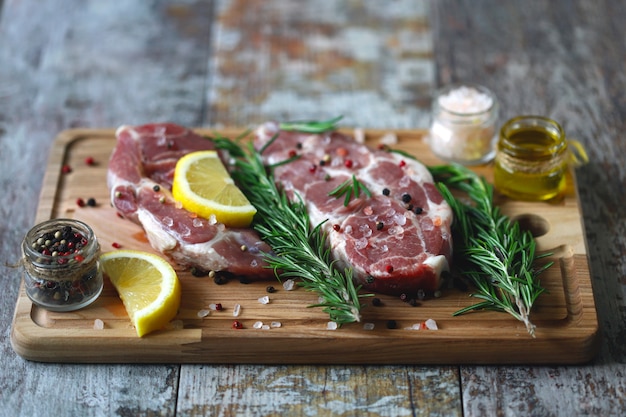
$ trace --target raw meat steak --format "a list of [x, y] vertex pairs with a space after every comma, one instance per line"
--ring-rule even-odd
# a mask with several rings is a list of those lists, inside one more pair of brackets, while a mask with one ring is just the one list
[[[305, 201], [312, 223], [316, 225], [328, 219], [324, 226], [329, 238], [332, 254], [336, 259], [353, 268], [354, 279], [367, 290], [389, 294], [413, 296], [420, 290], [435, 291], [440, 285], [441, 273], [448, 268], [452, 250], [451, 229], [452, 211], [434, 185], [432, 177], [427, 168], [417, 161], [389, 152], [373, 150], [338, 132], [329, 132], [321, 135], [280, 131], [276, 123], [266, 123], [255, 131], [255, 146], [259, 149], [277, 134], [276, 139], [263, 154], [266, 164], [274, 164], [299, 154], [299, 159], [275, 168], [275, 179], [291, 197], [297, 192]], [[347, 180], [351, 180], [353, 175], [371, 192], [371, 198], [362, 192], [359, 198], [354, 198], [344, 207], [344, 197], [329, 196], [330, 192]]]
[[176, 162], [184, 155], [193, 151], [214, 149], [213, 143], [188, 129], [174, 124], [148, 124], [136, 127], [122, 126], [116, 131], [117, 141], [109, 162], [107, 179], [112, 204], [120, 214], [142, 226], [152, 247], [170, 258], [179, 265], [187, 267], [197, 267], [207, 271], [223, 271], [253, 279], [266, 279], [273, 276], [273, 272], [262, 259], [263, 253], [271, 250], [252, 229], [227, 228], [222, 224], [195, 216], [181, 207], [171, 196], [171, 188]]

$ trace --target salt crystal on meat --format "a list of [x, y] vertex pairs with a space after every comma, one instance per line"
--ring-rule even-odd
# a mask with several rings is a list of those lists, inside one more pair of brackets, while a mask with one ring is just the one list
[[[176, 163], [181, 157], [189, 152], [214, 149], [212, 142], [184, 127], [169, 123], [156, 123], [139, 126], [121, 126], [116, 133], [117, 141], [109, 161], [107, 178], [112, 204], [123, 217], [136, 223], [143, 228], [152, 247], [179, 265], [214, 271], [225, 271], [252, 279], [274, 279], [274, 274], [262, 257], [271, 250], [252, 229], [227, 228], [213, 217], [208, 219], [201, 219], [185, 210], [179, 202], [174, 200], [170, 192]], [[242, 246], [249, 248], [245, 253], [240, 250]], [[159, 192], [154, 192], [157, 184]]]
[[[348, 136], [336, 131], [316, 135], [281, 131], [276, 123], [268, 122], [255, 130], [255, 145], [259, 150], [277, 135], [262, 154], [267, 165], [277, 165], [274, 171], [275, 179], [292, 198], [298, 194], [306, 204], [312, 226], [322, 223], [328, 237], [333, 257], [340, 265], [352, 267], [354, 280], [366, 290], [390, 294], [415, 293], [420, 289], [431, 291], [438, 289], [441, 283], [441, 272], [447, 269], [452, 253], [451, 229], [452, 211], [437, 189], [428, 169], [420, 163], [395, 153], [371, 149]], [[351, 179], [353, 175], [371, 192], [371, 198], [361, 192], [358, 198], [352, 197], [348, 205], [344, 207], [344, 198], [329, 197], [329, 193], [344, 182]], [[289, 158], [289, 151], [304, 141], [307, 145], [299, 151], [299, 159], [286, 164], [278, 164]], [[326, 154], [333, 156], [332, 163], [317, 166], [314, 172], [309, 169], [312, 164], [318, 164], [320, 148]], [[411, 196], [411, 204], [422, 209], [422, 214], [407, 213], [407, 203], [401, 200], [406, 193]], [[377, 229], [377, 222], [382, 222], [385, 226]], [[349, 158], [350, 164], [343, 163]]]

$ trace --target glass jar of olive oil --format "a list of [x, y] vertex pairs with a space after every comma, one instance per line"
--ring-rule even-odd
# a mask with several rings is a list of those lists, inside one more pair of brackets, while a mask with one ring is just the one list
[[553, 120], [539, 116], [521, 116], [512, 119], [505, 123], [500, 131], [494, 170], [494, 178], [495, 186], [501, 193], [514, 199], [532, 201], [542, 201], [554, 198], [561, 194], [565, 188], [566, 183], [567, 157], [567, 142], [565, 134], [561, 126]]

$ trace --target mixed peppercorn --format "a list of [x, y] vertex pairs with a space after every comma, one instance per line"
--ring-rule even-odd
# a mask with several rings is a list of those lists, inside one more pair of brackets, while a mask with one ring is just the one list
[[82, 307], [97, 297], [102, 289], [102, 274], [98, 264], [99, 246], [94, 236], [68, 224], [74, 221], [52, 220], [45, 223], [48, 227], [36, 227], [27, 234], [23, 245], [26, 292], [33, 302], [47, 309], [61, 311], [67, 311]]
[[[67, 225], [57, 230], [43, 233], [30, 246], [43, 255], [52, 257], [51, 261], [59, 264], [63, 264], [73, 260], [80, 263], [84, 258], [80, 253], [83, 247], [88, 243], [87, 238], [77, 231], [73, 230], [71, 226]], [[74, 255], [72, 259], [70, 255]]]

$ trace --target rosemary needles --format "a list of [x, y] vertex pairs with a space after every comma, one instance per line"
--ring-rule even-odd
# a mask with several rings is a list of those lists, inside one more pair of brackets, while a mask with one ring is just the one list
[[[493, 204], [493, 186], [467, 168], [459, 165], [442, 165], [429, 168], [437, 183], [440, 191], [454, 212], [453, 230], [455, 246], [455, 267], [474, 284], [475, 290], [471, 295], [481, 301], [454, 313], [458, 315], [477, 310], [495, 310], [507, 313], [524, 323], [530, 335], [534, 336], [535, 326], [529, 318], [535, 300], [544, 292], [537, 277], [553, 263], [537, 266], [537, 260], [550, 254], [538, 255], [534, 238], [530, 231], [521, 229], [518, 223], [512, 221]], [[332, 259], [322, 223], [312, 227], [306, 206], [297, 196], [290, 199], [275, 183], [273, 172], [276, 166], [266, 166], [262, 157], [263, 153], [276, 137], [259, 150], [255, 150], [252, 143], [241, 144], [247, 133], [233, 140], [221, 137], [213, 139], [219, 148], [228, 150], [233, 160], [231, 175], [250, 201], [257, 209], [254, 226], [261, 236], [274, 250], [265, 257], [280, 279], [297, 278], [300, 285], [320, 295], [320, 302], [311, 307], [322, 307], [332, 321], [341, 324], [360, 321], [361, 298], [372, 294], [359, 294], [360, 287], [354, 286], [351, 268], [342, 269]], [[353, 176], [329, 193], [333, 197], [344, 198], [344, 205], [348, 205], [352, 197], [363, 193], [369, 195], [368, 189]], [[319, 133], [333, 129], [339, 118], [324, 121], [287, 123], [280, 124], [281, 130], [295, 130], [311, 133]], [[462, 199], [456, 198], [452, 189], [465, 193]], [[291, 163], [297, 155], [280, 163]]]
[[[530, 231], [520, 229], [519, 224], [512, 221], [500, 212], [499, 208], [493, 205], [493, 186], [470, 170], [459, 165], [442, 165], [428, 168], [438, 182], [439, 189], [453, 210], [455, 218], [453, 229], [457, 265], [463, 275], [470, 279], [477, 290], [471, 295], [483, 301], [458, 311], [454, 315], [458, 315], [475, 310], [486, 309], [506, 312], [524, 323], [530, 335], [534, 337], [535, 326], [530, 320], [531, 309], [538, 296], [545, 291], [540, 284], [538, 276], [552, 265], [551, 262], [536, 268], [535, 261], [550, 254], [537, 255], [535, 241]], [[467, 203], [453, 196], [451, 189], [456, 189], [465, 193], [471, 202]]]
[[335, 128], [337, 123], [344, 117], [342, 116], [337, 116], [337, 117], [330, 119], [322, 121], [304, 121], [284, 122], [279, 124], [279, 129], [287, 131], [298, 131], [308, 133], [321, 133]]
[[[332, 321], [341, 324], [360, 321], [360, 298], [370, 296], [358, 293], [359, 289], [353, 282], [351, 269], [340, 270], [331, 258], [330, 251], [326, 241], [326, 235], [322, 228], [323, 223], [311, 228], [310, 220], [305, 204], [300, 200], [292, 201], [276, 186], [273, 175], [273, 167], [265, 165], [262, 159], [264, 148], [257, 151], [250, 142], [246, 148], [236, 141], [218, 137], [215, 142], [220, 148], [228, 150], [235, 161], [231, 175], [250, 201], [257, 209], [254, 226], [261, 236], [272, 248], [274, 252], [266, 255], [266, 260], [281, 279], [297, 278], [300, 285], [308, 290], [316, 292], [320, 298], [320, 302], [310, 307], [322, 307]], [[322, 131], [329, 129], [327, 124], [321, 124], [316, 128]], [[308, 132], [320, 132], [309, 125]]]
[[359, 198], [361, 192], [362, 192], [369, 197], [371, 197], [371, 193], [364, 184], [359, 181], [353, 173], [351, 178], [342, 183], [328, 194], [329, 196], [333, 196], [337, 198], [344, 196], [344, 201], [343, 205], [347, 207], [353, 195], [355, 198]]

